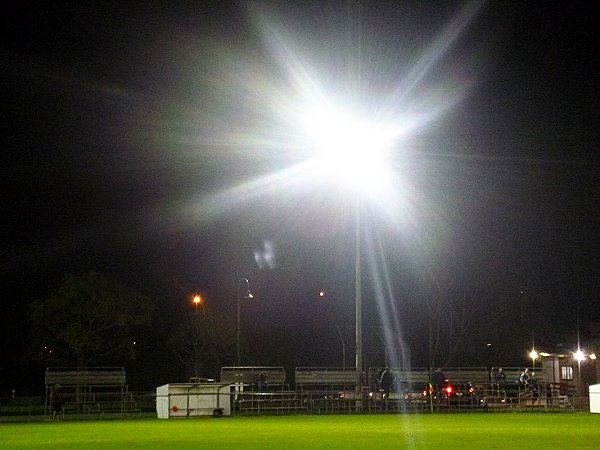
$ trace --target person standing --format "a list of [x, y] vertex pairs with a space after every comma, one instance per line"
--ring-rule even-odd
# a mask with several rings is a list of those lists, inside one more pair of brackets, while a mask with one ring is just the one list
[[390, 369], [387, 367], [385, 367], [382, 372], [380, 378], [380, 382], [381, 390], [382, 388], [384, 394], [384, 398], [389, 398], [389, 394], [392, 386], [392, 375]]
[[261, 372], [258, 377], [257, 382], [257, 386], [258, 392], [267, 392], [268, 390], [267, 377], [267, 373], [265, 372]]
[[447, 380], [445, 374], [438, 368], [437, 367], [432, 375], [432, 383], [435, 390], [438, 393], [442, 391]]
[[495, 378], [498, 388], [498, 393], [502, 392], [503, 395], [506, 396], [506, 386], [507, 382], [506, 379], [506, 375], [501, 367], [496, 371]]
[[62, 402], [60, 396], [60, 388], [61, 388], [59, 384], [55, 384], [50, 391], [50, 410], [52, 414], [52, 420], [60, 419], [60, 417], [62, 410]]

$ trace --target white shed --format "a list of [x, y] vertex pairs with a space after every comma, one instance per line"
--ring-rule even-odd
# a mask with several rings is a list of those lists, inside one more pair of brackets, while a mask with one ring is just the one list
[[172, 417], [180, 417], [203, 416], [210, 415], [219, 416], [224, 415], [229, 416], [231, 413], [231, 404], [230, 400], [231, 390], [231, 384], [205, 383], [201, 384], [183, 383], [174, 383], [160, 386], [156, 388], [156, 407], [158, 418], [164, 419]]
[[589, 385], [590, 410], [590, 412], [595, 413], [600, 413], [600, 384]]

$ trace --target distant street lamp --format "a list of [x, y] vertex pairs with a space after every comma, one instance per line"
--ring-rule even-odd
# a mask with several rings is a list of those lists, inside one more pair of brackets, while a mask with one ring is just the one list
[[[237, 290], [237, 366], [239, 367], [241, 363], [240, 354], [240, 327], [241, 317], [240, 298], [248, 299], [252, 299], [253, 297], [252, 293], [250, 292], [249, 283], [248, 279], [244, 278], [238, 279]], [[241, 297], [240, 292], [240, 288], [241, 282], [244, 282], [246, 291], [243, 297]]]

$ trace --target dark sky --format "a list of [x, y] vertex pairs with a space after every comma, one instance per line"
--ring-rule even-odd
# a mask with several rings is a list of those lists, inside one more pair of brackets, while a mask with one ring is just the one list
[[[3, 383], [12, 383], [23, 350], [28, 304], [57, 288], [64, 274], [97, 270], [110, 273], [153, 296], [160, 290], [166, 320], [182, 312], [189, 294], [199, 289], [215, 309], [232, 312], [239, 278], [247, 277], [260, 304], [247, 310], [245, 327], [250, 335], [267, 335], [286, 349], [286, 365], [338, 365], [338, 328], [353, 343], [354, 224], [352, 202], [340, 191], [311, 178], [281, 171], [302, 162], [306, 154], [290, 112], [298, 107], [297, 94], [310, 85], [343, 102], [347, 97], [371, 111], [420, 121], [394, 148], [393, 168], [402, 180], [402, 202], [363, 205], [365, 330], [376, 336], [381, 314], [398, 308], [402, 332], [416, 355], [424, 342], [421, 300], [433, 284], [451, 296], [466, 290], [486, 291], [482, 298], [512, 312], [496, 334], [512, 335], [524, 301], [537, 334], [550, 345], [574, 337], [578, 309], [584, 324], [600, 319], [599, 242], [600, 160], [597, 153], [599, 48], [595, 2], [337, 2], [283, 2], [125, 2], [8, 2], [1, 7], [2, 126], [1, 321]], [[376, 291], [384, 273], [390, 284], [383, 296]], [[303, 351], [317, 342], [331, 350]], [[325, 288], [327, 304], [316, 293]]]

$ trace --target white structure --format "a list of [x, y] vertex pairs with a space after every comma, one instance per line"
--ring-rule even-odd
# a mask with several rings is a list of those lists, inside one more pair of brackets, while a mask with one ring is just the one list
[[600, 413], [600, 384], [589, 385], [590, 408], [590, 412], [595, 413]]
[[187, 383], [174, 383], [160, 386], [156, 388], [156, 407], [158, 418], [165, 419], [172, 417], [180, 417], [203, 416], [210, 415], [219, 416], [224, 415], [229, 416], [231, 413], [231, 404], [230, 400], [231, 390], [231, 384], [205, 383], [201, 384]]

